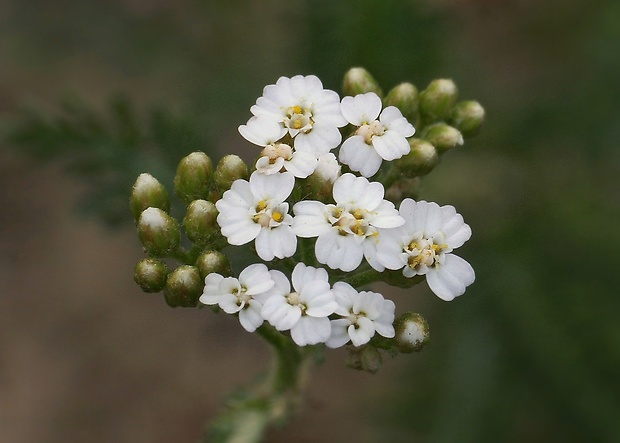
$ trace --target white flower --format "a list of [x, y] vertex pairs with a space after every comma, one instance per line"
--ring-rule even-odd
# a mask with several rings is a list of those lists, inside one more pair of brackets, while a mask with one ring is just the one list
[[404, 199], [400, 207], [400, 214], [406, 221], [402, 227], [394, 230], [386, 231], [377, 247], [377, 258], [387, 269], [402, 269], [405, 276], [425, 275], [430, 289], [441, 299], [449, 301], [463, 294], [465, 290], [475, 279], [474, 270], [468, 262], [452, 253], [453, 250], [463, 245], [471, 236], [471, 229], [463, 220], [462, 216], [458, 214], [453, 206], [440, 206], [435, 203], [423, 201], [416, 202], [411, 199]]
[[322, 154], [318, 159], [318, 163], [314, 172], [314, 174], [318, 176], [325, 181], [332, 183], [340, 176], [341, 172], [341, 167], [338, 161], [333, 153]]
[[275, 85], [269, 85], [264, 88], [263, 94], [251, 108], [251, 112], [256, 116], [267, 116], [282, 126], [294, 140], [294, 148], [298, 151], [304, 151], [317, 156], [326, 153], [337, 146], [341, 140], [341, 135], [338, 128], [346, 125], [346, 121], [342, 115], [340, 108], [340, 98], [336, 92], [324, 88], [319, 78], [313, 75], [305, 76], [298, 75], [291, 78], [280, 77]]
[[335, 313], [343, 318], [331, 320], [332, 328], [332, 334], [326, 345], [331, 348], [335, 348], [345, 345], [350, 339], [354, 346], [360, 346], [366, 343], [377, 333], [382, 336], [388, 338], [394, 337], [395, 333], [393, 325], [395, 314], [395, 304], [390, 300], [386, 300], [381, 294], [368, 291], [358, 292], [348, 284], [343, 282], [336, 282], [333, 289], [339, 306]]
[[381, 112], [382, 105], [381, 100], [375, 93], [370, 92], [352, 97], [347, 96], [342, 99], [341, 109], [344, 116], [348, 122], [359, 127], [352, 136], [345, 140], [341, 147], [339, 157], [341, 162], [348, 165], [351, 170], [360, 172], [364, 177], [371, 177], [378, 171], [383, 160], [390, 161], [400, 158], [410, 152], [410, 147], [406, 138], [414, 135], [415, 129], [402, 115], [399, 109], [390, 105]]
[[243, 245], [255, 239], [256, 251], [260, 258], [267, 261], [273, 260], [274, 257], [283, 258], [292, 256], [296, 252], [297, 239], [291, 227], [292, 216], [288, 214], [289, 205], [285, 201], [292, 191], [295, 179], [293, 175], [289, 173], [266, 175], [254, 172], [251, 176], [249, 182], [245, 180], [236, 180], [232, 185], [215, 204], [219, 212], [217, 220], [223, 234], [231, 245]]
[[336, 203], [326, 205], [318, 201], [303, 201], [296, 203], [293, 209], [295, 214], [292, 226], [295, 233], [301, 237], [318, 237], [315, 246], [315, 253], [317, 260], [333, 269], [340, 269], [344, 271], [351, 271], [358, 267], [363, 257], [377, 270], [383, 270], [382, 265], [375, 259], [375, 249], [379, 233], [377, 228], [394, 228], [402, 225], [404, 221], [392, 203], [384, 199], [384, 189], [382, 184], [377, 182], [369, 182], [366, 178], [347, 173], [336, 179], [333, 188], [333, 196]]
[[315, 344], [324, 342], [331, 336], [331, 326], [328, 318], [338, 306], [329, 285], [327, 272], [323, 269], [308, 266], [299, 262], [294, 269], [292, 275], [293, 292], [291, 292], [290, 283], [284, 274], [276, 270], [269, 271], [275, 283], [274, 287], [268, 292], [269, 297], [266, 301], [261, 312], [262, 317], [280, 331], [290, 330], [293, 341], [300, 346]]
[[259, 159], [256, 164], [256, 168], [258, 172], [269, 175], [277, 173], [283, 170], [290, 172], [296, 177], [305, 178], [314, 172], [317, 165], [317, 159], [315, 155], [311, 153], [303, 151], [296, 151], [289, 145], [279, 141], [286, 134], [287, 130], [274, 120], [266, 116], [258, 116], [250, 119], [246, 125], [241, 125], [238, 129], [241, 135], [247, 140], [255, 144], [264, 148]]
[[205, 279], [205, 287], [199, 301], [207, 305], [218, 305], [225, 312], [229, 314], [238, 313], [241, 325], [249, 332], [253, 332], [265, 321], [261, 315], [263, 303], [267, 298], [266, 292], [274, 286], [274, 282], [271, 277], [267, 268], [264, 264], [253, 264], [244, 269], [240, 274], [238, 279], [230, 277], [225, 277], [216, 273], [209, 274]]

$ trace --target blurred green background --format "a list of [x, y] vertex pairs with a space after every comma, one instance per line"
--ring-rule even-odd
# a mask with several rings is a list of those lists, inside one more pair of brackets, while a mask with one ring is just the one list
[[167, 309], [161, 297], [143, 294], [132, 280], [133, 264], [142, 256], [126, 204], [131, 185], [140, 172], [149, 171], [169, 186], [179, 158], [194, 150], [204, 150], [217, 160], [223, 153], [240, 152], [249, 161], [255, 153], [236, 132], [264, 87], [282, 75], [317, 74], [329, 89], [339, 90], [343, 73], [352, 66], [365, 66], [387, 90], [403, 80], [424, 88], [432, 78], [454, 78], [464, 99], [478, 99], [486, 108], [488, 121], [481, 134], [447, 156], [423, 182], [422, 198], [456, 206], [475, 233], [459, 254], [475, 266], [478, 279], [462, 298], [445, 304], [421, 285], [411, 290], [382, 290], [396, 301], [398, 311], [415, 310], [430, 321], [432, 342], [422, 353], [389, 360], [376, 376], [344, 369], [345, 352], [333, 351], [315, 375], [303, 412], [284, 429], [271, 431], [267, 441], [323, 442], [353, 439], [359, 442], [620, 442], [620, 274], [616, 269], [620, 262], [620, 110], [620, 3], [612, 1], [456, 0], [428, 1], [316, 1], [64, 0], [5, 0], [0, 3], [0, 441], [195, 442], [206, 420], [215, 416], [226, 394], [268, 366], [269, 350], [230, 319], [195, 310]]

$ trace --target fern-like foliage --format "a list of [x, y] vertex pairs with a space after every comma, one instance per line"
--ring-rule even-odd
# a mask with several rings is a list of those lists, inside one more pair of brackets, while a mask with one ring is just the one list
[[118, 96], [110, 100], [106, 110], [99, 112], [78, 99], [64, 100], [60, 105], [60, 109], [51, 115], [38, 110], [26, 109], [6, 123], [4, 139], [9, 145], [41, 161], [62, 161], [70, 174], [84, 183], [87, 189], [78, 206], [81, 212], [97, 217], [110, 226], [117, 226], [128, 221], [127, 200], [133, 182], [138, 174], [147, 170], [153, 173], [164, 183], [170, 183], [174, 174], [174, 167], [182, 156], [193, 150], [204, 150], [206, 142], [194, 120], [162, 109], [154, 109], [140, 115], [126, 96]]

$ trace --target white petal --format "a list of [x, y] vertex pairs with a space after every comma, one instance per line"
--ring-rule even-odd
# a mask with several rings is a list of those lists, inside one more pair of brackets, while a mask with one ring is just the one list
[[215, 273], [209, 273], [205, 278], [204, 283], [205, 281], [205, 286], [203, 290], [203, 294], [219, 294], [219, 285], [224, 278], [222, 275]]
[[346, 139], [342, 145], [339, 154], [339, 158], [342, 163], [348, 165], [351, 170], [359, 172], [365, 177], [371, 177], [378, 171], [382, 163], [382, 159], [372, 145], [366, 144], [362, 136], [358, 135], [354, 135]]
[[409, 143], [404, 136], [395, 131], [388, 130], [382, 135], [373, 137], [372, 142], [376, 152], [383, 160], [390, 161], [401, 158], [404, 155], [410, 152], [410, 147]]
[[275, 283], [272, 278], [267, 267], [261, 263], [253, 264], [245, 268], [239, 275], [239, 282], [247, 288], [247, 294], [252, 295], [259, 294], [267, 291], [273, 287]]
[[340, 235], [336, 229], [319, 236], [315, 245], [315, 253], [317, 260], [321, 263], [326, 264], [333, 269], [340, 269], [347, 272], [352, 271], [358, 267], [362, 260], [363, 256], [363, 249], [361, 245], [356, 242], [354, 236], [350, 235], [344, 236]]
[[343, 115], [347, 121], [357, 126], [375, 121], [379, 115], [382, 106], [381, 99], [374, 93], [370, 92], [363, 94], [359, 94], [354, 97], [347, 96], [342, 99], [341, 106], [341, 110]]
[[340, 347], [349, 342], [350, 338], [347, 331], [348, 328], [351, 324], [350, 320], [344, 319], [331, 320], [331, 334], [330, 338], [326, 342], [326, 346], [330, 348], [336, 348]]
[[395, 336], [395, 332], [393, 324], [395, 317], [395, 305], [393, 301], [389, 300], [383, 300], [379, 317], [373, 320], [376, 332], [383, 336], [387, 338], [391, 338]]
[[225, 293], [227, 294], [222, 294], [218, 303], [219, 307], [227, 313], [230, 314], [236, 313], [242, 309], [242, 306], [239, 305], [237, 297], [232, 294]]
[[330, 285], [327, 281], [316, 280], [305, 285], [300, 295], [300, 300], [307, 306], [306, 314], [313, 317], [326, 317], [332, 314], [338, 306], [335, 300], [335, 296], [330, 289]]
[[252, 192], [255, 197], [255, 201], [264, 200], [270, 200], [272, 204], [279, 204], [286, 200], [289, 196], [294, 186], [295, 178], [291, 173], [283, 173], [270, 175], [266, 175], [254, 172], [251, 176], [249, 182]]
[[379, 317], [384, 299], [382, 295], [378, 293], [369, 291], [361, 291], [354, 300], [352, 311], [357, 314], [364, 312], [365, 316], [372, 320], [375, 318]]
[[297, 237], [290, 226], [280, 225], [279, 227], [273, 228], [263, 228], [258, 235], [255, 243], [256, 251], [260, 258], [266, 261], [272, 261], [274, 257], [281, 258], [291, 257], [295, 253], [297, 245]]
[[397, 229], [380, 230], [379, 237], [379, 241], [377, 245], [377, 253], [376, 257], [379, 262], [389, 269], [395, 270], [403, 268], [407, 263], [407, 262], [402, 253], [402, 245], [400, 241], [400, 237], [404, 232], [403, 228], [395, 228]]
[[370, 224], [375, 227], [387, 229], [390, 228], [396, 228], [405, 224], [405, 220], [394, 207], [393, 203], [383, 199], [380, 204], [373, 210], [374, 214], [368, 218]]
[[427, 282], [431, 290], [440, 298], [446, 301], [450, 301], [464, 293], [467, 287], [475, 281], [475, 272], [469, 263], [463, 259], [452, 254], [446, 254], [444, 263], [426, 275]]
[[291, 329], [298, 322], [301, 317], [301, 309], [297, 306], [292, 306], [286, 302], [285, 297], [274, 297], [266, 301], [260, 314], [278, 330], [282, 331]]
[[357, 320], [357, 329], [355, 324], [348, 327], [348, 335], [350, 336], [352, 344], [357, 347], [369, 342], [373, 335], [374, 337], [375, 329], [372, 321], [364, 317], [362, 317]]
[[385, 270], [385, 266], [378, 260], [377, 255], [377, 245], [378, 239], [376, 236], [372, 236], [366, 238], [362, 243], [364, 257], [369, 264], [374, 269], [379, 272], [383, 272]]
[[263, 156], [258, 159], [255, 166], [258, 173], [268, 175], [279, 173], [285, 165], [285, 159], [281, 157], [277, 158], [274, 163], [271, 163], [271, 159], [267, 156]]
[[325, 154], [340, 144], [341, 138], [340, 132], [336, 126], [325, 124], [315, 123], [311, 131], [306, 133], [301, 132], [295, 137], [294, 146], [297, 151], [303, 151], [318, 156]]
[[410, 137], [414, 135], [415, 129], [402, 114], [400, 110], [393, 106], [389, 106], [381, 112], [380, 122], [391, 131], [396, 131], [404, 137]]
[[293, 153], [291, 160], [284, 162], [284, 166], [288, 172], [292, 173], [296, 178], [306, 178], [314, 172], [318, 164], [318, 160], [316, 156], [310, 153], [299, 151]]
[[325, 317], [315, 318], [317, 317], [302, 316], [297, 323], [291, 330], [291, 336], [294, 342], [300, 346], [310, 345], [325, 342], [331, 337], [331, 327], [330, 320]]
[[255, 116], [250, 119], [246, 125], [241, 125], [238, 129], [240, 134], [247, 140], [259, 146], [265, 146], [273, 143], [281, 139], [286, 132], [286, 129], [274, 119], [267, 116]]
[[220, 220], [218, 215], [218, 223], [220, 224], [222, 233], [227, 239], [230, 244], [235, 245], [242, 245], [254, 240], [261, 230], [261, 226], [251, 220], [243, 219], [233, 223], [228, 223]]
[[456, 210], [453, 206], [447, 205], [441, 207], [441, 217], [442, 215], [441, 230], [445, 236], [445, 241], [449, 246], [450, 248], [455, 249], [463, 245], [471, 236], [471, 228], [466, 224], [465, 224], [462, 216], [456, 212]]
[[332, 292], [334, 293], [336, 302], [337, 302], [339, 307], [335, 311], [338, 315], [347, 316], [351, 311], [355, 299], [358, 295], [358, 293], [352, 286], [347, 283], [343, 282], [336, 282], [332, 288]]
[[293, 210], [295, 217], [293, 218], [292, 227], [297, 236], [306, 238], [319, 236], [331, 230], [331, 226], [326, 217], [325, 212], [325, 204], [317, 201], [301, 201], [294, 205]]
[[264, 320], [261, 314], [262, 305], [256, 301], [250, 301], [239, 313], [239, 320], [242, 326], [249, 332], [253, 332], [260, 326], [261, 326]]
[[305, 285], [309, 283], [317, 280], [321, 281], [328, 282], [328, 275], [326, 270], [322, 268], [318, 268], [307, 266], [303, 263], [299, 262], [295, 267], [292, 273], [291, 278], [292, 283], [294, 288], [298, 292], [302, 291]]
[[243, 179], [239, 179], [234, 181], [229, 190], [225, 191], [221, 199], [215, 203], [218, 211], [222, 212], [219, 206], [224, 202], [229, 205], [248, 208], [254, 205], [254, 196], [251, 190], [249, 182]]

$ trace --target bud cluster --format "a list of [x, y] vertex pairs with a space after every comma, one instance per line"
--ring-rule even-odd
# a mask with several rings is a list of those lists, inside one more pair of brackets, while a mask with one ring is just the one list
[[[134, 280], [146, 292], [163, 292], [167, 304], [173, 307], [212, 306], [236, 317], [249, 333], [269, 325], [299, 346], [323, 344], [330, 349], [349, 345], [349, 367], [374, 372], [381, 366], [383, 351], [391, 355], [420, 351], [428, 339], [428, 324], [418, 313], [405, 313], [395, 318], [395, 304], [378, 293], [362, 289], [377, 280], [406, 289], [424, 280], [438, 297], [448, 301], [462, 295], [475, 278], [472, 266], [452, 252], [470, 238], [471, 230], [454, 208], [418, 199], [420, 178], [431, 172], [445, 153], [477, 133], [484, 119], [484, 110], [476, 101], [457, 101], [457, 87], [451, 80], [435, 80], [420, 92], [411, 82], [397, 85], [386, 93], [364, 68], [353, 68], [344, 75], [343, 97], [325, 88], [316, 76], [281, 77], [275, 84], [268, 85], [250, 110], [253, 116], [238, 128], [241, 136], [261, 149], [252, 169], [237, 155], [226, 155], [214, 169], [212, 160], [203, 152], [193, 152], [180, 161], [174, 181], [174, 192], [185, 205], [185, 214], [178, 220], [170, 214], [170, 197], [164, 186], [147, 172], [138, 176], [129, 203], [147, 257], [136, 264]], [[235, 253], [242, 247], [255, 256], [254, 263], [240, 270], [230, 264]]]

